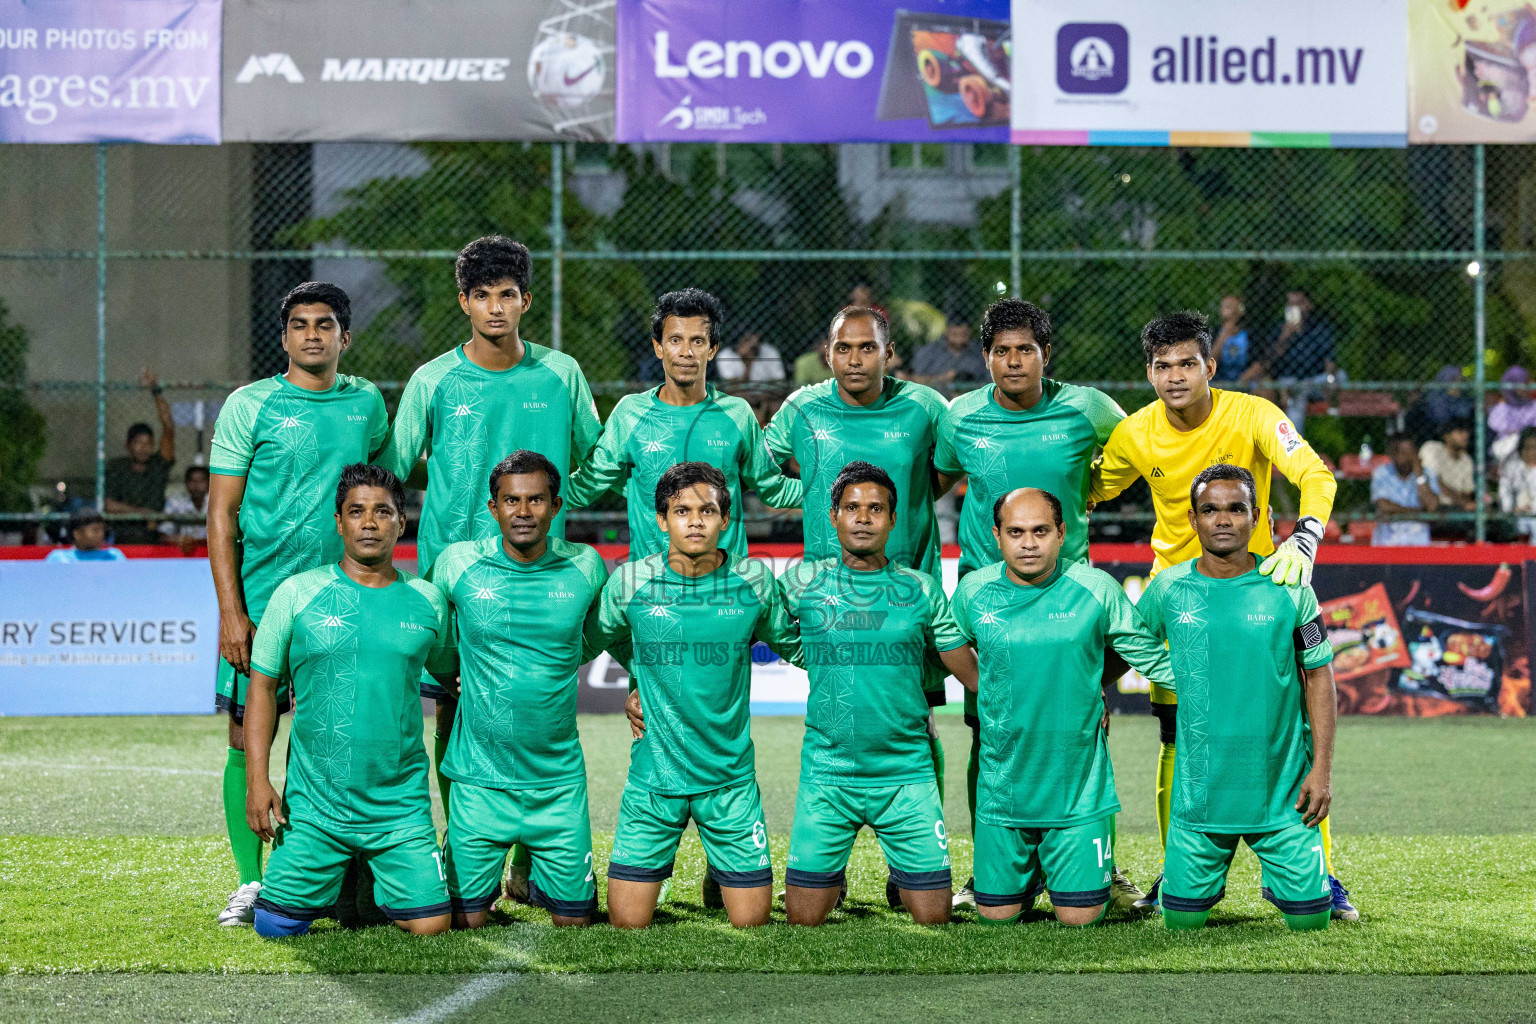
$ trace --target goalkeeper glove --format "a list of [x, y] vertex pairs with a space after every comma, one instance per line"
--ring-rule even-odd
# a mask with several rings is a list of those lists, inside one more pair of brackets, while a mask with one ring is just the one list
[[1259, 568], [1260, 574], [1269, 575], [1277, 585], [1310, 585], [1317, 548], [1324, 534], [1324, 525], [1315, 517], [1307, 516], [1299, 519], [1290, 537], [1262, 562]]

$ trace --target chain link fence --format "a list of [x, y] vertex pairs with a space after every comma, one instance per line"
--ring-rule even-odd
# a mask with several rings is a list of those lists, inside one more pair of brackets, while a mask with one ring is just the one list
[[[283, 292], [304, 279], [334, 280], [353, 295], [355, 343], [342, 368], [377, 381], [392, 405], [415, 367], [466, 338], [452, 273], [454, 253], [469, 239], [495, 231], [522, 239], [535, 251], [534, 298], [523, 336], [563, 348], [583, 365], [604, 414], [619, 395], [660, 381], [649, 343], [649, 312], [657, 293], [691, 284], [717, 293], [727, 308], [726, 346], [758, 346], [751, 381], [724, 385], [747, 394], [765, 417], [815, 365], [827, 320], [856, 291], [890, 312], [897, 351], [909, 367], [918, 348], [943, 339], [947, 323], [975, 325], [988, 301], [1015, 294], [1043, 305], [1057, 324], [1052, 375], [1109, 389], [1129, 409], [1151, 401], [1137, 334], [1150, 317], [1180, 307], [1218, 314], [1224, 295], [1241, 298], [1246, 354], [1225, 350], [1223, 373], [1271, 360], [1289, 292], [1304, 291], [1333, 336], [1332, 380], [1281, 387], [1255, 367], [1250, 384], [1304, 416], [1304, 434], [1342, 473], [1336, 521], [1370, 521], [1369, 487], [1357, 456], [1405, 427], [1426, 438], [1446, 411], [1483, 423], [1504, 369], [1536, 358], [1536, 152], [1526, 147], [1427, 147], [1396, 150], [1029, 148], [987, 145], [671, 145], [430, 143], [0, 148], [0, 442], [0, 527], [18, 540], [71, 502], [101, 504], [106, 459], [120, 455], [130, 425], [157, 422], [154, 401], [136, 382], [143, 367], [157, 372], [171, 404], [180, 466], [205, 459], [218, 406], [233, 387], [284, 368], [276, 310]], [[1441, 535], [1508, 537], [1516, 519], [1493, 506], [1438, 513]], [[1145, 537], [1150, 517], [1144, 493], [1094, 516], [1100, 536]], [[786, 537], [794, 524], [764, 519], [758, 535]], [[1497, 459], [1490, 457], [1478, 485], [1496, 494]]]

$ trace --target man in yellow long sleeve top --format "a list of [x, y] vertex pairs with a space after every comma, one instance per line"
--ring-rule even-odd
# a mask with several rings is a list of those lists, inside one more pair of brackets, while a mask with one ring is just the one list
[[[1200, 555], [1200, 544], [1187, 516], [1190, 487], [1195, 477], [1210, 465], [1224, 463], [1246, 468], [1256, 479], [1258, 507], [1268, 507], [1272, 466], [1301, 488], [1300, 518], [1291, 537], [1276, 549], [1270, 534], [1267, 514], [1256, 525], [1248, 548], [1263, 560], [1260, 569], [1278, 584], [1310, 583], [1314, 556], [1331, 512], [1337, 485], [1332, 474], [1282, 411], [1271, 402], [1249, 394], [1212, 389], [1209, 383], [1217, 368], [1211, 353], [1211, 335], [1205, 316], [1192, 311], [1157, 317], [1141, 332], [1149, 379], [1159, 399], [1122, 420], [1109, 436], [1091, 482], [1090, 502], [1110, 500], [1141, 476], [1152, 490], [1156, 521], [1152, 541], [1154, 556], [1153, 574]], [[1176, 698], [1172, 692], [1153, 684], [1152, 707], [1159, 720], [1162, 743], [1157, 780], [1157, 812], [1160, 836], [1166, 839], [1173, 771]], [[1359, 917], [1344, 888], [1331, 874], [1335, 919], [1355, 920]], [[1331, 846], [1326, 818], [1321, 828], [1331, 867]], [[1146, 903], [1155, 905], [1159, 889], [1155, 883]]]

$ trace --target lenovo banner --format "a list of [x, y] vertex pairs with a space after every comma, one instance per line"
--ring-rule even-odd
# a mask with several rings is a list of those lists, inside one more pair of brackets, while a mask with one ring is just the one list
[[1405, 146], [1407, 6], [1400, 0], [1229, 0], [1219, 3], [1147, 3], [1142, 0], [1012, 0], [1013, 77], [1018, 87], [1012, 109], [1013, 141], [1024, 144], [1231, 146]]
[[225, 7], [224, 138], [229, 141], [610, 140], [613, 133], [614, 0], [363, 0], [228, 0]]
[[830, 142], [885, 141], [1007, 141], [1011, 98], [1008, 0], [761, 0], [750, 4], [721, 0], [619, 0], [618, 41], [620, 79], [617, 135], [620, 141]]
[[220, 67], [221, 7], [219, 0], [0, 0], [0, 142], [64, 143], [108, 141], [217, 144], [220, 140]]

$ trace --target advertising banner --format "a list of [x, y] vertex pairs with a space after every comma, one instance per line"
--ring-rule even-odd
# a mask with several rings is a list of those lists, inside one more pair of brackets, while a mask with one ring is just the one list
[[207, 559], [146, 559], [96, 563], [0, 562], [0, 715], [210, 714], [218, 659], [218, 610]]
[[1146, 3], [1141, 0], [1013, 0], [1013, 77], [1018, 87], [1012, 109], [1012, 138], [1015, 143], [1053, 145], [1302, 146], [1380, 147], [1405, 145], [1407, 13], [1403, 0], [1354, 0], [1346, 6], [1331, 0], [1236, 0], [1199, 4]]
[[1519, 0], [1409, 0], [1409, 135], [1414, 143], [1528, 143], [1536, 141], [1536, 10]]
[[613, 136], [614, 0], [358, 0], [228, 0], [225, 6], [224, 137], [227, 141], [610, 140]]
[[1007, 141], [1011, 99], [1011, 40], [1007, 0], [759, 0], [751, 5], [724, 0], [618, 0], [619, 141], [838, 142], [879, 141], [916, 142]]
[[[1527, 585], [1534, 563], [1495, 565], [1456, 564], [1448, 552], [1445, 564], [1319, 564], [1312, 583], [1335, 655], [1333, 665], [1341, 713], [1422, 717], [1465, 714], [1498, 714], [1521, 717], [1531, 713]], [[1110, 695], [1116, 711], [1147, 710], [1148, 682], [1135, 672], [1128, 673]], [[1133, 601], [1141, 596], [1151, 565], [1125, 562], [1100, 566], [1120, 580]]]
[[220, 140], [220, 106], [221, 0], [0, 0], [0, 142], [37, 143], [120, 142], [219, 144]]

